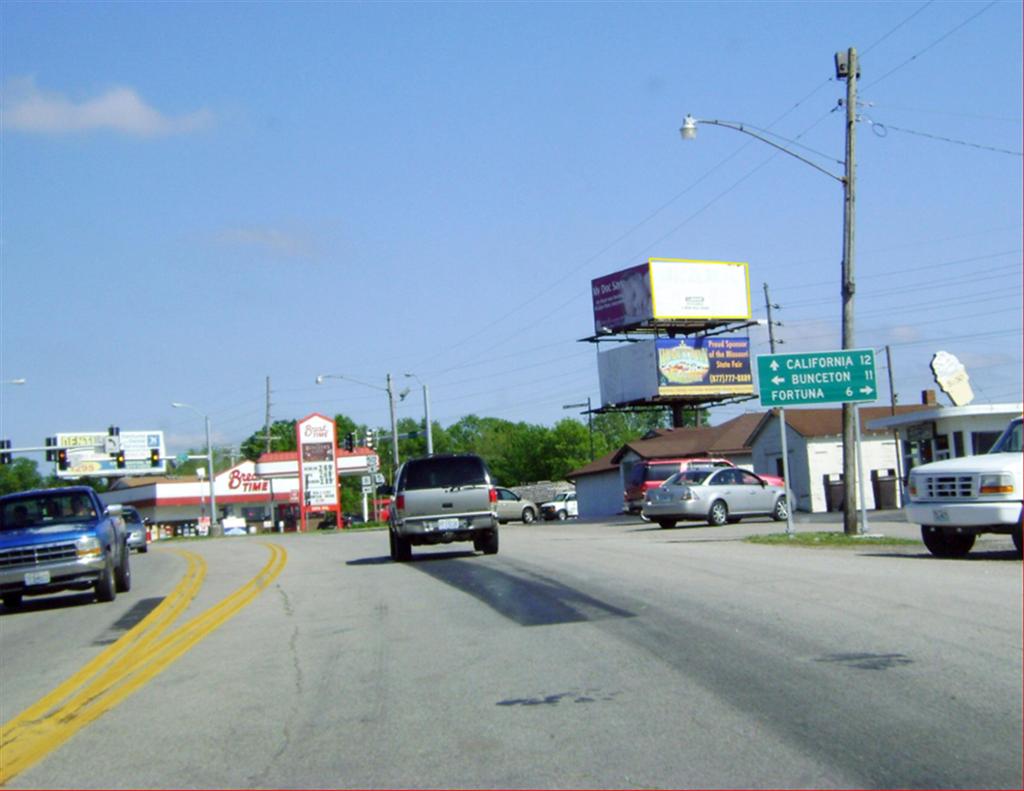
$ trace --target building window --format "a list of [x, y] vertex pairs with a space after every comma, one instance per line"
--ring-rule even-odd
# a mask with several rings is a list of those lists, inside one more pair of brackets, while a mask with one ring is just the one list
[[949, 435], [939, 435], [934, 439], [935, 461], [944, 460], [950, 458], [949, 449]]
[[954, 457], [962, 457], [966, 455], [964, 445], [964, 437], [963, 432], [958, 431], [953, 434], [954, 446]]

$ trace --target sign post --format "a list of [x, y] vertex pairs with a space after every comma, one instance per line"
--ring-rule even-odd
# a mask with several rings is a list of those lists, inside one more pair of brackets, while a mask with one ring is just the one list
[[[856, 404], [876, 401], [878, 397], [874, 349], [854, 349], [819, 352], [759, 355], [757, 359], [760, 398], [762, 406], [779, 408], [785, 433], [784, 408], [788, 406], [845, 403], [854, 404], [855, 438], [857, 458], [858, 495], [860, 499], [862, 532], [866, 532], [867, 523], [862, 462], [859, 412]], [[783, 433], [783, 462], [786, 467], [785, 434]]]

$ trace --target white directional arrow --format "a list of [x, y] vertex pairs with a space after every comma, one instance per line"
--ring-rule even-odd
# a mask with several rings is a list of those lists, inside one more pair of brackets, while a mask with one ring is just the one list
[[778, 385], [785, 383], [787, 381], [785, 377], [775, 376], [770, 380], [773, 384]]
[[773, 370], [771, 371], [777, 371], [780, 366], [779, 365], [777, 360], [772, 360], [769, 367]]
[[875, 391], [869, 386], [865, 386], [861, 388], [859, 392], [860, 392], [865, 395], [869, 395]]

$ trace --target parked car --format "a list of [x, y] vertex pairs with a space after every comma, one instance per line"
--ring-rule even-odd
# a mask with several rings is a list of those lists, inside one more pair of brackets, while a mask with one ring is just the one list
[[657, 488], [647, 493], [643, 508], [643, 515], [664, 528], [672, 528], [680, 520], [706, 520], [710, 525], [718, 526], [752, 516], [769, 516], [778, 522], [788, 518], [788, 497], [785, 487], [771, 484], [763, 478], [742, 468], [728, 467], [722, 468], [688, 470], [674, 475]]
[[720, 467], [733, 466], [732, 462], [725, 458], [703, 457], [689, 457], [691, 458], [647, 459], [634, 463], [629, 470], [624, 495], [626, 513], [641, 514], [647, 493], [663, 484], [667, 479], [676, 473], [689, 469], [707, 469]]
[[141, 553], [148, 552], [148, 546], [145, 522], [137, 510], [133, 506], [123, 505], [121, 514], [127, 533], [127, 541], [129, 549], [134, 549]]
[[127, 592], [131, 586], [130, 555], [120, 504], [104, 506], [92, 488], [82, 486], [54, 489], [29, 490], [0, 497], [0, 597], [7, 608], [19, 607], [24, 597], [70, 589], [85, 590], [92, 588], [100, 602], [114, 601], [118, 592]]
[[546, 521], [557, 520], [563, 521], [571, 517], [578, 517], [578, 505], [575, 491], [559, 493], [553, 500], [543, 503], [540, 508], [541, 514]]
[[538, 506], [532, 501], [524, 498], [509, 489], [497, 487], [497, 515], [500, 523], [506, 523], [510, 521], [521, 521], [525, 523], [531, 523], [536, 519], [538, 512]]
[[389, 539], [392, 560], [401, 562], [411, 560], [411, 547], [415, 545], [432, 545], [457, 541], [472, 541], [475, 550], [494, 555], [498, 552], [497, 492], [483, 458], [470, 454], [456, 455], [437, 455], [407, 461], [397, 470], [395, 487], [380, 487], [379, 493], [393, 495], [393, 506], [389, 510]]

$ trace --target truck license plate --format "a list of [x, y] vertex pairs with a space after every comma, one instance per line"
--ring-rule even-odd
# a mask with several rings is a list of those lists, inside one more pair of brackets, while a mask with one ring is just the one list
[[933, 509], [933, 518], [936, 523], [948, 523], [950, 518], [948, 510], [944, 508]]
[[455, 518], [444, 518], [438, 520], [438, 530], [447, 531], [457, 530], [459, 527], [459, 520]]
[[48, 584], [50, 581], [50, 575], [49, 571], [37, 571], [33, 572], [27, 572], [24, 576], [24, 582], [26, 586], [35, 586]]

